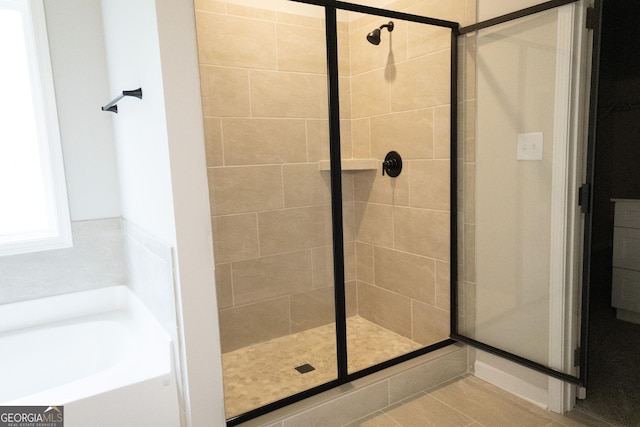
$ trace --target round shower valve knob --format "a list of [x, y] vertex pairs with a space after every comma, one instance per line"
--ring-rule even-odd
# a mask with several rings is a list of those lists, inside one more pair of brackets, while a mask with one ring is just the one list
[[385, 173], [391, 177], [397, 177], [401, 173], [402, 169], [402, 159], [398, 152], [390, 151], [386, 156], [384, 161], [382, 163], [382, 174], [384, 177]]

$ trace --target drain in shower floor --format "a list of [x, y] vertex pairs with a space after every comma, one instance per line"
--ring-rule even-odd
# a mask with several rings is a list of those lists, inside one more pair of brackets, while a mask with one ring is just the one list
[[312, 365], [308, 364], [304, 364], [295, 368], [300, 374], [304, 374], [315, 370], [315, 369]]

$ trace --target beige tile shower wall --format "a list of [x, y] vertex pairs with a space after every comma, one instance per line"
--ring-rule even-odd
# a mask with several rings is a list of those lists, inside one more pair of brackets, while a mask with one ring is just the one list
[[[318, 170], [317, 161], [329, 158], [329, 148], [325, 36], [323, 19], [209, 0], [197, 0], [196, 17], [213, 229], [222, 348], [224, 352], [280, 336], [319, 326], [334, 321], [333, 276], [331, 238], [330, 183], [329, 174]], [[355, 314], [355, 260], [353, 178], [344, 174], [346, 274], [351, 314]], [[348, 38], [347, 25], [340, 25], [341, 87], [349, 89]], [[350, 97], [342, 97], [341, 104], [344, 132], [343, 155], [351, 157]], [[323, 16], [322, 8], [308, 6], [315, 9]]]
[[[381, 162], [388, 151], [395, 150], [403, 157], [403, 172], [396, 178], [382, 177], [379, 171], [359, 172], [355, 177], [355, 198], [357, 291], [358, 314], [388, 329], [426, 345], [445, 339], [449, 336], [450, 210], [450, 52], [451, 30], [396, 20], [393, 33], [383, 31], [381, 44], [375, 47], [366, 41], [365, 34], [388, 20], [379, 17], [363, 16], [351, 21], [349, 38], [351, 58], [351, 125], [353, 149], [355, 157], [373, 157]], [[388, 8], [415, 14], [465, 23], [475, 22], [475, 3], [471, 1], [403, 0], [391, 4]]]
[[[196, 0], [196, 12], [212, 206], [218, 292], [224, 351], [332, 321], [329, 173], [317, 173], [316, 161], [328, 158], [328, 137], [324, 23], [321, 19], [208, 0]], [[382, 158], [391, 148], [400, 152], [405, 160], [404, 174], [392, 181], [376, 172], [343, 172], [345, 243], [348, 315], [359, 314], [426, 344], [448, 336], [449, 280], [449, 181], [449, 30], [398, 22], [395, 31], [377, 48], [367, 43], [363, 35], [381, 23], [379, 18], [370, 16], [338, 24], [341, 128], [341, 153], [343, 158]], [[466, 23], [476, 22], [474, 0], [439, 1], [405, 0], [390, 4], [390, 9]], [[405, 266], [401, 280], [394, 280], [382, 266], [392, 259]]]

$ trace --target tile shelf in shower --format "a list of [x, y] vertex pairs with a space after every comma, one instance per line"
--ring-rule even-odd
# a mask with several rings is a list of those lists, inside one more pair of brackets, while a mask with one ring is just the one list
[[[380, 161], [376, 159], [342, 159], [341, 162], [342, 171], [374, 170], [380, 169]], [[318, 169], [321, 171], [330, 171], [330, 160], [320, 160], [318, 164]]]

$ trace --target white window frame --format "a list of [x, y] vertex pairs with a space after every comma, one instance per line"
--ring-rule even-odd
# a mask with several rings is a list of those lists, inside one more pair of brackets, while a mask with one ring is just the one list
[[22, 13], [25, 32], [25, 37], [36, 118], [39, 151], [44, 179], [46, 197], [50, 215], [49, 226], [47, 230], [35, 233], [26, 233], [13, 235], [10, 240], [0, 241], [0, 256], [9, 255], [72, 247], [72, 235], [58, 119], [45, 16], [43, 0], [0, 0], [0, 8], [18, 11]]

